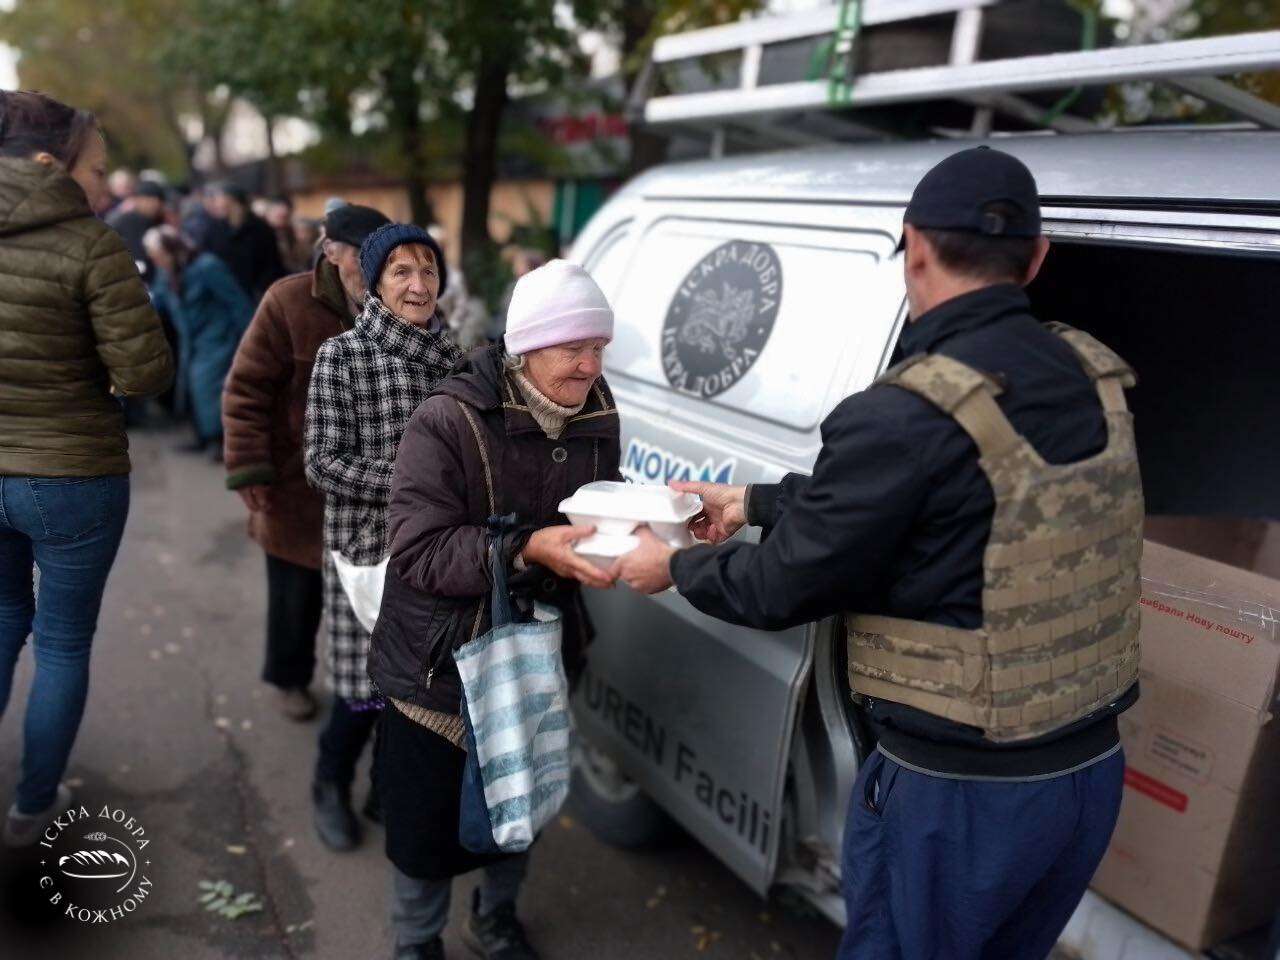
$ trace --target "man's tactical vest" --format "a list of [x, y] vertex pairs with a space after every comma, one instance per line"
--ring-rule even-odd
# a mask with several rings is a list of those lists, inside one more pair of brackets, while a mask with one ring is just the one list
[[1132, 684], [1137, 677], [1141, 548], [1144, 510], [1132, 422], [1122, 391], [1137, 381], [1125, 362], [1093, 337], [1061, 324], [1049, 325], [1073, 347], [1096, 386], [1105, 414], [1109, 437], [1106, 449], [1089, 459], [1065, 465], [1048, 465], [1012, 426], [995, 401], [1001, 386], [967, 365], [937, 353], [910, 358], [876, 380], [915, 392], [955, 419], [975, 442], [995, 499], [990, 538], [984, 555], [983, 626], [970, 630], [881, 616], [849, 615], [849, 680], [856, 693], [905, 704], [982, 730], [990, 741], [1007, 742], [1038, 736], [1071, 723], [1108, 703]]

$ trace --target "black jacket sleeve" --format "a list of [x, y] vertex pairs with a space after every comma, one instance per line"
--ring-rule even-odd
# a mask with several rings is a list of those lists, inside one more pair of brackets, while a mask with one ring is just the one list
[[789, 475], [780, 485], [754, 488], [747, 507], [752, 521], [775, 521], [767, 538], [757, 545], [732, 541], [717, 547], [698, 546], [676, 553], [670, 568], [677, 588], [698, 610], [732, 623], [764, 629], [780, 629], [861, 607], [883, 590], [883, 576], [890, 559], [897, 555], [928, 493], [930, 479], [918, 461], [918, 444], [912, 442], [902, 392], [894, 388], [877, 388], [847, 398], [822, 425], [823, 444], [811, 478]]
[[806, 489], [812, 478], [806, 475], [793, 473], [787, 475], [777, 484], [753, 484], [748, 487], [746, 506], [747, 523], [752, 526], [760, 527], [767, 533], [776, 525], [786, 510], [789, 503], [794, 502], [799, 493]]

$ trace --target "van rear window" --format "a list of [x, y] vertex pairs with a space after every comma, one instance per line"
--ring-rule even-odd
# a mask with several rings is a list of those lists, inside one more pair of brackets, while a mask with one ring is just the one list
[[901, 274], [883, 256], [884, 238], [874, 234], [678, 219], [658, 220], [640, 240], [615, 303], [619, 319], [615, 341], [605, 357], [610, 376], [622, 375], [709, 403], [734, 409], [801, 431], [812, 431], [847, 389], [839, 377], [853, 351], [880, 350], [901, 301]]

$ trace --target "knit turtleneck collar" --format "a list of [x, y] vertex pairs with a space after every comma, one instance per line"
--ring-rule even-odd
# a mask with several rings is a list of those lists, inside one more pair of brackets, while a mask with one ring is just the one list
[[539, 391], [522, 369], [509, 368], [513, 381], [527, 403], [530, 414], [550, 439], [557, 440], [561, 437], [569, 419], [582, 411], [586, 402], [575, 407], [566, 407], [556, 403]]
[[426, 329], [411, 324], [397, 316], [376, 295], [370, 294], [366, 297], [362, 313], [356, 320], [356, 326], [388, 353], [398, 355], [410, 360], [434, 360], [450, 366], [462, 355], [453, 344], [438, 317], [434, 318], [432, 326]]

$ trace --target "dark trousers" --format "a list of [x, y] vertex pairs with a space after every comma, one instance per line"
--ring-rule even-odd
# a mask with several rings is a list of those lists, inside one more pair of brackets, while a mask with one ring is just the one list
[[323, 594], [321, 572], [266, 554], [267, 585], [267, 632], [266, 654], [262, 677], [265, 682], [284, 689], [305, 688], [311, 684], [316, 663], [315, 652], [316, 637], [321, 618]]
[[1107, 847], [1117, 819], [1123, 787], [1124, 758], [1121, 752], [1076, 772], [1038, 781], [1008, 782], [946, 779], [906, 769], [875, 751], [856, 779], [844, 837], [843, 876], [848, 922], [837, 960], [1040, 960], [1047, 957], [1082, 896]]
[[319, 737], [319, 753], [315, 773], [315, 780], [334, 782], [344, 786], [350, 786], [354, 780], [356, 767], [363, 749], [371, 736], [381, 713], [381, 709], [353, 709], [351, 701], [335, 695], [329, 718]]

